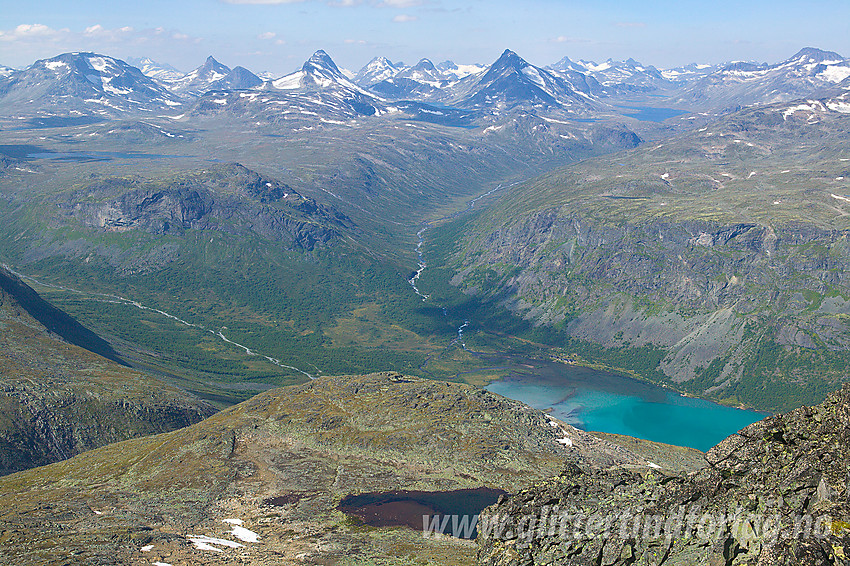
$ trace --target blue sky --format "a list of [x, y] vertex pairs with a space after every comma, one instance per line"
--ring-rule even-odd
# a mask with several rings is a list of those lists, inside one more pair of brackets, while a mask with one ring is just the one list
[[850, 55], [849, 0], [794, 1], [786, 0], [643, 1], [631, 0], [562, 1], [550, 0], [509, 1], [457, 0], [160, 0], [134, 2], [94, 0], [53, 0], [30, 2], [5, 2], [0, 11], [0, 64], [17, 67], [67, 51], [91, 50], [122, 58], [144, 55], [187, 71], [199, 65], [210, 54], [231, 67], [237, 65], [281, 75], [296, 69], [314, 50], [325, 49], [339, 65], [356, 71], [373, 57], [379, 55], [412, 64], [425, 56], [437, 62], [450, 58], [458, 63], [490, 63], [507, 47], [533, 63], [542, 67], [563, 58], [599, 60], [632, 58], [663, 68], [695, 62], [717, 63], [732, 60], [780, 61], [807, 45]]

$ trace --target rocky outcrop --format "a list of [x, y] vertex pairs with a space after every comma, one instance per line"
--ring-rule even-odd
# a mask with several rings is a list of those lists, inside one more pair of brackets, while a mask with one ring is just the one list
[[218, 165], [184, 177], [158, 181], [133, 178], [109, 178], [95, 181], [62, 197], [59, 205], [61, 213], [91, 227], [107, 231], [141, 230], [153, 234], [178, 234], [188, 230], [213, 230], [239, 235], [250, 232], [293, 249], [312, 250], [315, 246], [327, 244], [339, 236], [338, 231], [352, 226], [351, 221], [342, 214], [302, 196], [285, 184], [266, 178], [238, 164]]
[[559, 476], [507, 498], [484, 512], [479, 523], [479, 565], [488, 566], [555, 564], [620, 566], [629, 564], [782, 565], [813, 566], [850, 563], [850, 455], [845, 448], [850, 444], [850, 384], [818, 406], [799, 409], [755, 423], [720, 443], [706, 454], [707, 467], [687, 475], [664, 471], [628, 471], [621, 468], [601, 469], [570, 464]]

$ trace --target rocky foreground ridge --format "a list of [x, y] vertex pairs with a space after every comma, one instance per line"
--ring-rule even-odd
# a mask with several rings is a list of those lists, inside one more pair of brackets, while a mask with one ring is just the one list
[[[381, 373], [363, 376], [322, 377], [308, 383], [269, 391], [179, 431], [126, 441], [90, 451], [66, 461], [0, 478], [0, 557], [11, 564], [217, 564], [475, 564], [474, 543], [450, 537], [423, 538], [421, 527], [369, 527], [336, 509], [346, 495], [399, 490], [445, 491], [485, 487], [512, 492], [558, 473], [567, 459], [592, 467], [624, 466], [635, 470], [653, 465], [676, 469], [693, 469], [700, 452], [650, 443], [651, 464], [635, 445], [629, 450], [576, 429], [525, 405], [468, 385], [427, 380], [394, 373]], [[256, 535], [233, 529], [234, 524]]]
[[846, 385], [820, 405], [802, 408], [757, 422], [726, 439], [706, 453], [707, 466], [692, 473], [671, 473], [665, 470], [629, 471], [618, 467], [603, 470], [570, 463], [560, 475], [506, 499], [484, 511], [479, 526], [479, 565], [484, 566], [524, 566], [552, 564], [620, 566], [629, 564], [662, 565], [850, 565], [850, 385]]

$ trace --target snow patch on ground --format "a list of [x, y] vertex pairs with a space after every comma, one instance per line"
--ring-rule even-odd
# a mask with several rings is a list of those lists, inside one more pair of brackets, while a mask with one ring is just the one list
[[233, 541], [204, 535], [205, 536], [190, 536], [189, 539], [195, 546], [198, 550], [205, 550], [217, 552], [222, 552], [222, 550], [215, 545], [231, 548], [239, 548], [244, 547], [244, 545]]
[[557, 427], [564, 436], [561, 438], [555, 440], [559, 443], [566, 447], [570, 447], [574, 446], [573, 442], [569, 435], [568, 431], [552, 416], [548, 414], [544, 416], [549, 420], [549, 424], [553, 427]]
[[296, 72], [273, 81], [272, 84], [276, 89], [287, 90], [293, 90], [300, 87], [301, 80], [304, 75], [304, 71], [298, 71]]
[[94, 69], [101, 72], [105, 70], [108, 66], [106, 60], [101, 57], [93, 57], [88, 60], [90, 66]]
[[850, 112], [850, 102], [847, 102], [835, 100], [827, 103], [827, 105], [831, 110], [846, 114]]
[[238, 525], [233, 525], [230, 534], [231, 534], [240, 540], [244, 542], [255, 543], [259, 542], [259, 534], [248, 529]]
[[829, 66], [817, 76], [830, 82], [837, 83], [842, 81], [850, 76], [850, 67], [841, 65], [836, 65], [832, 66]]
[[826, 109], [822, 103], [818, 101], [813, 101], [811, 100], [806, 103], [791, 107], [790, 107], [783, 112], [783, 119], [786, 120], [790, 116], [794, 115], [798, 111], [805, 111], [810, 112], [825, 111]]

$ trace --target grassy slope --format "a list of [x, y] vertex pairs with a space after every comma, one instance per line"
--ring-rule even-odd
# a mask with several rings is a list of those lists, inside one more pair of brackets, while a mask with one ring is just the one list
[[[524, 122], [492, 134], [480, 128], [451, 128], [388, 118], [335, 126], [318, 126], [312, 121], [270, 125], [215, 119], [194, 119], [162, 126], [184, 138], [128, 138], [118, 125], [90, 125], [69, 129], [6, 132], [3, 141], [10, 145], [30, 142], [39, 133], [42, 147], [58, 151], [118, 151], [167, 155], [159, 158], [117, 158], [92, 162], [29, 160], [23, 164], [34, 173], [8, 169], [1, 186], [10, 199], [0, 201], [0, 258], [39, 280], [84, 291], [80, 294], [46, 286], [38, 289], [114, 343], [127, 358], [219, 404], [234, 403], [268, 387], [303, 381], [303, 373], [266, 362], [222, 341], [208, 332], [226, 327], [226, 337], [313, 375], [389, 369], [415, 373], [428, 356], [443, 350], [455, 331], [412, 294], [406, 280], [415, 266], [415, 235], [421, 221], [463, 208], [465, 198], [488, 189], [504, 180], [533, 175], [586, 154], [612, 150], [608, 145], [593, 146], [579, 129], [559, 124], [529, 135]], [[55, 215], [56, 201], [104, 184], [104, 179], [138, 176], [151, 187], [209, 166], [209, 159], [241, 162], [349, 215], [355, 226], [340, 230], [337, 241], [305, 253], [241, 229], [196, 230], [160, 235], [134, 230], [118, 232], [91, 229]], [[186, 327], [169, 319], [95, 294], [115, 294], [173, 314], [204, 329]], [[453, 367], [431, 373], [446, 377], [454, 375]], [[569, 130], [577, 135], [567, 141], [558, 134]]]
[[[0, 378], [3, 388], [0, 406], [0, 473], [6, 473], [54, 462], [109, 443], [137, 436], [167, 431], [194, 423], [215, 412], [211, 406], [148, 375], [140, 373], [62, 339], [51, 331], [60, 330], [83, 346], [91, 345], [98, 351], [105, 342], [59, 310], [45, 302], [19, 281], [0, 270]], [[14, 296], [1, 289], [12, 289]]]

